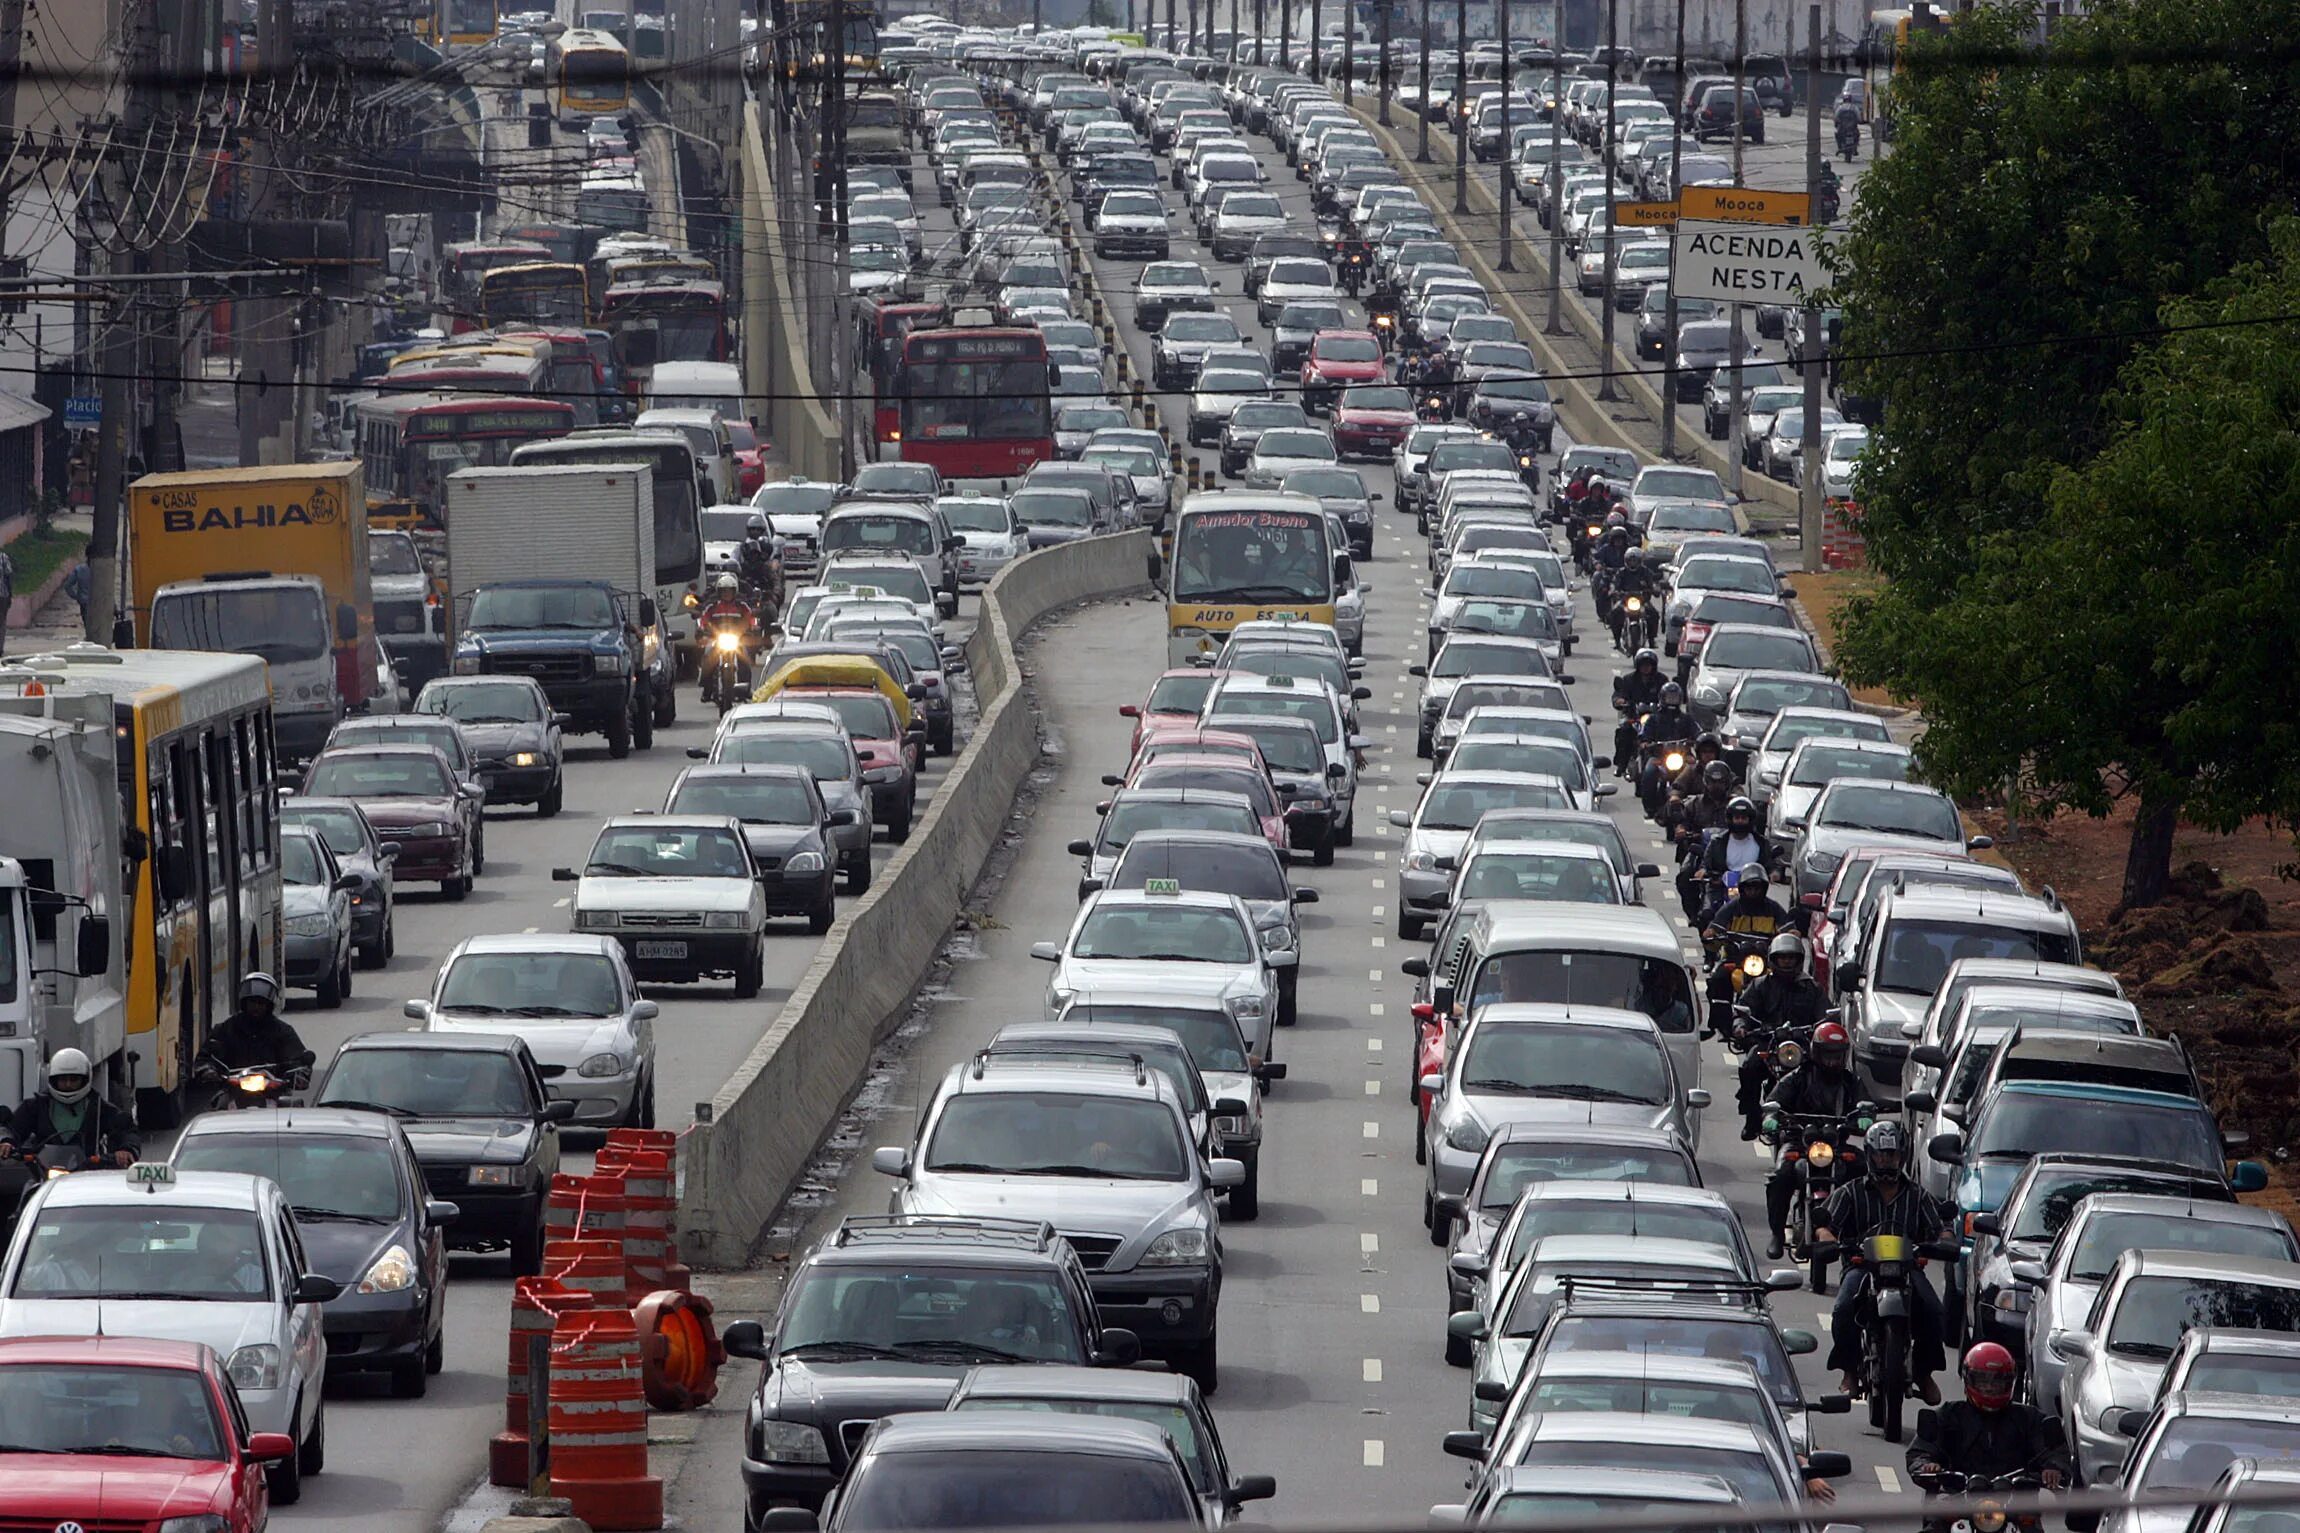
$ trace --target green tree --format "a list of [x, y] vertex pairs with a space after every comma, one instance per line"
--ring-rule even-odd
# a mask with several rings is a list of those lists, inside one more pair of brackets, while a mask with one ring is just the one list
[[[2172, 301], [2199, 294], [2237, 267], [2269, 261], [2271, 221], [2300, 202], [2300, 160], [2282, 150], [2300, 93], [2300, 70], [2265, 41], [2300, 37], [2300, 0], [2110, 0], [2060, 24], [2049, 50], [2037, 51], [2035, 9], [2013, 4], [1960, 13], [1947, 33], [1918, 39], [1892, 89], [1894, 150], [1869, 170], [1839, 254], [1848, 389], [1886, 401], [1859, 491], [1871, 559], [1888, 583], [1848, 611], [1838, 653], [1850, 677], [1923, 702], [1930, 768], [1949, 786], [1976, 791], [2014, 780], [2037, 808], [2065, 805], [2099, 813], [2124, 792], [2143, 800], [2125, 884], [2127, 903], [2147, 903], [2161, 891], [2180, 805], [2214, 823], [2270, 808], [2277, 763], [2252, 764], [2242, 753], [2266, 720], [2215, 734], [2191, 656], [2173, 647], [2149, 598], [2160, 578], [2128, 560], [2165, 530], [2233, 531], [2204, 479], [2244, 465], [2198, 464], [2203, 438], [2171, 443], [2160, 500], [2123, 527], [2102, 483], [2089, 509], [2066, 477], [2115, 447], [2127, 475], [2147, 418], [2147, 370], [2125, 377]], [[2182, 549], [2190, 604], [2228, 593], [2270, 545]], [[2213, 657], [2274, 627], [2278, 618], [2258, 613], [2211, 644]], [[2179, 409], [2241, 406], [2222, 387], [2252, 381], [2227, 374]], [[2168, 342], [2149, 367], [2174, 366], [2193, 354]], [[2143, 546], [2131, 531], [2161, 520]]]
[[2082, 465], [2051, 468], [2026, 525], [1976, 535], [1954, 598], [1920, 612], [1903, 602], [1879, 600], [1860, 614], [1862, 643], [1924, 652], [1927, 770], [1951, 786], [1974, 791], [2013, 782], [2026, 805], [2105, 814], [2120, 797], [2139, 800], [2123, 883], [2127, 906], [2161, 897], [2178, 818], [2226, 832], [2258, 814], [2300, 825], [2300, 683], [2290, 645], [2300, 607], [2300, 351], [2292, 344], [2300, 310], [2300, 220], [2273, 229], [2270, 258], [2165, 309], [2163, 338], [2135, 355], [2106, 401], [2108, 445]]

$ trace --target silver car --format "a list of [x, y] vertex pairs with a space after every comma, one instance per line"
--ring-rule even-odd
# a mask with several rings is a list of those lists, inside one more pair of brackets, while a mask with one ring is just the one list
[[1994, 844], [1988, 836], [1967, 837], [1954, 802], [1940, 791], [1910, 783], [1846, 775], [1828, 782], [1800, 815], [1801, 825], [1789, 855], [1796, 894], [1824, 893], [1847, 852], [1856, 847], [1895, 847], [1954, 856]]
[[322, 1008], [338, 1008], [350, 992], [354, 947], [352, 895], [362, 886], [358, 875], [344, 871], [317, 829], [282, 826], [281, 844], [284, 981], [288, 986], [315, 988]]
[[1761, 736], [1739, 743], [1751, 752], [1745, 777], [1749, 794], [1762, 808], [1778, 788], [1789, 753], [1806, 738], [1821, 737], [1876, 742], [1890, 740], [1882, 718], [1856, 711], [1792, 706], [1777, 711]]
[[1045, 1219], [1063, 1234], [1081, 1258], [1102, 1320], [1134, 1330], [1147, 1354], [1159, 1356], [1210, 1392], [1218, 1385], [1217, 1320], [1223, 1257], [1215, 1195], [1242, 1182], [1245, 1168], [1232, 1158], [1202, 1162], [1191, 1143], [1188, 1123], [1171, 1083], [1146, 1068], [979, 1057], [951, 1068], [925, 1113], [915, 1146], [880, 1147], [872, 1156], [873, 1168], [897, 1180], [890, 1212]]
[[1727, 717], [1729, 700], [1736, 684], [1747, 674], [1758, 671], [1809, 674], [1824, 681], [1819, 653], [1812, 639], [1804, 633], [1749, 624], [1723, 624], [1711, 629], [1687, 688], [1689, 706], [1699, 728], [1717, 728]]
[[641, 998], [617, 941], [609, 936], [579, 934], [498, 934], [466, 938], [442, 962], [428, 999], [407, 1000], [403, 1012], [427, 1031], [514, 1034], [526, 1040], [551, 1099], [575, 1102], [574, 1127], [653, 1127], [657, 1003]]
[[1776, 791], [1762, 811], [1767, 834], [1780, 841], [1796, 836], [1803, 828], [1816, 800], [1833, 785], [1846, 780], [1906, 784], [1915, 765], [1911, 748], [1891, 742], [1854, 740], [1833, 736], [1817, 736], [1800, 742], [1787, 759]]
[[1563, 781], [1545, 774], [1510, 771], [1442, 772], [1432, 779], [1414, 812], [1390, 810], [1391, 823], [1407, 832], [1399, 854], [1399, 897], [1396, 914], [1397, 935], [1409, 940], [1419, 937], [1427, 920], [1442, 909], [1442, 899], [1451, 885], [1455, 862], [1482, 816], [1500, 809], [1577, 809]]
[[1143, 890], [1113, 890], [1091, 895], [1082, 905], [1063, 944], [1034, 943], [1031, 956], [1057, 966], [1046, 992], [1046, 1015], [1057, 1016], [1078, 993], [1115, 988], [1154, 989], [1188, 982], [1197, 993], [1214, 992], [1246, 1034], [1261, 1044], [1265, 1055], [1279, 1000], [1278, 972], [1299, 962], [1296, 952], [1265, 950], [1246, 904], [1232, 894], [1176, 888], [1163, 881]]
[[1698, 1112], [1711, 1101], [1705, 1089], [1681, 1085], [1672, 1057], [1653, 1018], [1625, 1009], [1500, 1002], [1473, 1012], [1459, 1039], [1451, 1040], [1444, 1070], [1425, 1073], [1419, 1084], [1428, 1106], [1423, 1134], [1428, 1171], [1424, 1214], [1434, 1243], [1445, 1244], [1452, 1220], [1441, 1216], [1437, 1199], [1462, 1199], [1495, 1127], [1505, 1123], [1570, 1117], [1579, 1122], [1665, 1129], [1698, 1148]]

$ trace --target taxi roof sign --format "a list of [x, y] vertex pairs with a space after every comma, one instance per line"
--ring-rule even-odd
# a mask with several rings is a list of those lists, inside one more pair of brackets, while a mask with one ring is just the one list
[[126, 1178], [131, 1184], [143, 1185], [149, 1189], [176, 1185], [176, 1170], [169, 1162], [148, 1162], [138, 1161], [127, 1167]]
[[1182, 892], [1180, 881], [1174, 878], [1154, 878], [1145, 879], [1144, 891], [1146, 895], [1157, 896], [1177, 896]]

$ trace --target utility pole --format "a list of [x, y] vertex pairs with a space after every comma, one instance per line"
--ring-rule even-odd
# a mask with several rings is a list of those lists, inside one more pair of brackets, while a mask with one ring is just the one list
[[1607, 178], [1608, 195], [1605, 207], [1605, 247], [1602, 270], [1600, 371], [1599, 400], [1612, 401], [1619, 397], [1614, 384], [1614, 319], [1613, 286], [1616, 273], [1617, 187], [1611, 166], [1605, 161], [1615, 142], [1617, 85], [1619, 81], [1617, 34], [1619, 0], [1607, 0], [1607, 45], [1606, 122], [1600, 148], [1600, 163]]
[[1378, 120], [1384, 127], [1391, 126], [1391, 105], [1394, 88], [1394, 75], [1391, 62], [1392, 12], [1396, 0], [1381, 0], [1378, 37], [1380, 56], [1378, 64]]
[[1430, 117], [1427, 100], [1431, 92], [1430, 53], [1432, 22], [1432, 0], [1422, 0], [1419, 57], [1419, 93], [1416, 115], [1420, 118], [1416, 159], [1417, 163], [1430, 163], [1429, 133]]
[[1496, 155], [1497, 171], [1496, 197], [1498, 214], [1498, 271], [1513, 273], [1511, 216], [1512, 174], [1510, 97], [1515, 86], [1511, 66], [1509, 0], [1495, 0], [1497, 27], [1502, 53], [1502, 82], [1500, 116], [1500, 148]]
[[1265, 39], [1265, 0], [1254, 0], [1254, 30], [1255, 44], [1253, 57], [1256, 66], [1266, 66], [1268, 62]]
[[[1814, 573], [1822, 569], [1822, 536], [1820, 418], [1823, 373], [1829, 353], [1819, 308], [1810, 293], [1802, 310], [1800, 361], [1803, 371], [1803, 401], [1802, 433], [1803, 469], [1799, 503], [1799, 522], [1803, 570]], [[1819, 209], [1822, 160], [1820, 107], [1821, 41], [1821, 7], [1817, 2], [1808, 8], [1807, 188], [1809, 213], [1807, 238], [1812, 238], [1810, 211]]]
[[1456, 86], [1448, 116], [1453, 120], [1456, 143], [1455, 192], [1454, 212], [1459, 215], [1468, 213], [1467, 178], [1469, 127], [1467, 116], [1467, 0], [1457, 0], [1455, 44], [1456, 54]]
[[829, 386], [836, 398], [842, 481], [851, 480], [856, 469], [851, 391], [847, 386], [849, 248], [847, 214], [846, 138], [846, 8], [851, 0], [831, 0], [826, 77], [821, 118], [821, 141], [824, 170], [824, 212], [833, 241]]
[[[1679, 244], [1674, 224], [1670, 230], [1667, 292], [1665, 296], [1664, 367], [1660, 453], [1665, 460], [1676, 453], [1678, 344], [1678, 303], [1675, 285]], [[1686, 73], [1685, 42], [1687, 0], [1677, 0], [1673, 86], [1680, 102]], [[1671, 159], [1671, 182], [1673, 197], [1681, 187], [1683, 132], [1673, 132]], [[1739, 122], [1739, 95], [1735, 99], [1735, 122]]]
[[1311, 0], [1309, 49], [1309, 74], [1312, 79], [1323, 79], [1323, 63], [1320, 49], [1322, 42], [1322, 0]]
[[[1743, 329], [1743, 306], [1737, 301], [1729, 306], [1729, 419], [1728, 450], [1730, 485], [1736, 502], [1744, 498], [1743, 463], [1740, 449], [1745, 421], [1743, 370], [1746, 347]], [[1748, 40], [1747, 0], [1736, 0], [1734, 61], [1736, 102], [1746, 87], [1746, 59]], [[1733, 182], [1738, 187], [1744, 180], [1744, 132], [1740, 113], [1735, 111], [1733, 131]]]
[[1279, 0], [1280, 42], [1278, 62], [1281, 69], [1292, 69], [1291, 49], [1293, 4], [1291, 0]]
[[1166, 19], [1167, 47], [1177, 53], [1185, 52], [1177, 26], [1176, 0], [1166, 0]]
[[1545, 169], [1549, 237], [1549, 292], [1545, 332], [1554, 336], [1564, 332], [1562, 317], [1562, 219], [1560, 206], [1562, 191], [1562, 44], [1552, 38], [1553, 77], [1550, 101], [1551, 132], [1548, 162]]
[[1236, 41], [1241, 32], [1240, 19], [1240, 0], [1230, 0], [1230, 28], [1232, 39], [1230, 58], [1234, 61], [1236, 54]]
[[1354, 3], [1346, 3], [1343, 7], [1343, 36], [1341, 42], [1341, 68], [1344, 105], [1348, 106], [1354, 103], [1355, 7]]

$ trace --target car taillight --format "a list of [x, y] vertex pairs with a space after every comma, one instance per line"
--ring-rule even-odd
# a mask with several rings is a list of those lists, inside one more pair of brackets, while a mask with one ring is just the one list
[[1705, 641], [1711, 625], [1705, 622], [1689, 622], [1685, 626], [1682, 638], [1682, 644], [1697, 644]]

